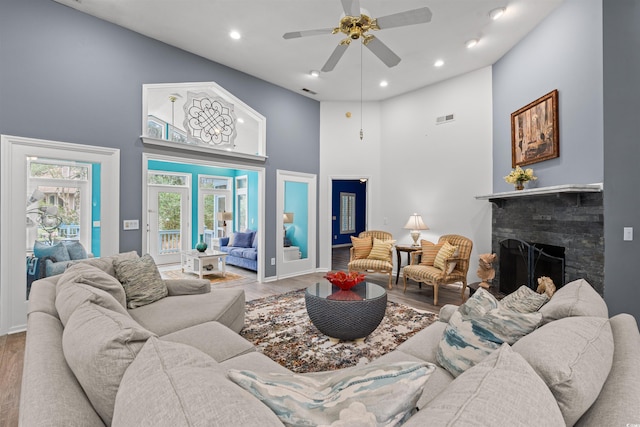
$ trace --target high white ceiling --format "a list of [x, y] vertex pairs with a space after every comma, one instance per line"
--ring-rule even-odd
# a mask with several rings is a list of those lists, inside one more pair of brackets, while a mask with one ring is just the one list
[[[493, 64], [559, 5], [564, 0], [360, 0], [363, 11], [373, 18], [428, 6], [433, 15], [430, 23], [375, 31], [375, 35], [403, 59], [396, 67], [389, 68], [358, 42], [352, 43], [334, 70], [314, 78], [309, 75], [310, 70], [320, 70], [336, 46], [345, 36], [339, 33], [285, 40], [281, 36], [286, 32], [335, 27], [344, 13], [340, 0], [54, 0], [81, 11], [315, 99], [323, 101], [361, 100], [361, 65], [362, 61], [362, 100], [369, 101], [385, 99]], [[507, 7], [504, 16], [495, 22], [489, 18], [489, 11], [499, 7]], [[467, 49], [464, 43], [473, 37], [480, 40], [475, 48]], [[239, 31], [242, 36], [239, 41], [228, 37], [231, 30]], [[440, 58], [446, 63], [437, 69], [433, 64]], [[388, 87], [379, 87], [380, 80], [388, 81]], [[315, 95], [302, 91], [303, 87], [313, 91]]]

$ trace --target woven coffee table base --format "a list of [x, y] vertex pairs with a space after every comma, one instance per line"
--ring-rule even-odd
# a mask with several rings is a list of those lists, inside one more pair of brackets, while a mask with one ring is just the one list
[[385, 316], [387, 303], [387, 294], [371, 300], [355, 301], [348, 301], [332, 300], [312, 295], [306, 292], [305, 297], [307, 312], [312, 322], [320, 332], [332, 338], [348, 341], [364, 338], [376, 329]]

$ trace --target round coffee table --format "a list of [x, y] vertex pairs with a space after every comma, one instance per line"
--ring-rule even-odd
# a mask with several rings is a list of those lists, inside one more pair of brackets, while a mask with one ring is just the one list
[[332, 338], [340, 340], [350, 340], [363, 339], [376, 329], [384, 317], [387, 304], [387, 293], [383, 287], [373, 283], [361, 282], [348, 291], [343, 291], [328, 281], [309, 286], [305, 292], [306, 309], [313, 324], [324, 334]]

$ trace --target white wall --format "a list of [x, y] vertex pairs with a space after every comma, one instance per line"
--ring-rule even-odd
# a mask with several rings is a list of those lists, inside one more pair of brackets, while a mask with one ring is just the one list
[[[331, 261], [331, 202], [330, 197], [331, 179], [350, 179], [369, 178], [367, 184], [369, 212], [367, 223], [367, 229], [383, 229], [381, 210], [381, 130], [382, 124], [380, 110], [382, 104], [375, 102], [362, 104], [362, 115], [360, 102], [322, 102], [320, 110], [320, 157], [319, 208], [319, 269], [329, 269]], [[364, 138], [360, 141], [361, 117]], [[347, 112], [351, 112], [351, 118], [346, 117]]]
[[[374, 103], [365, 104], [365, 141], [358, 141], [359, 118], [345, 119], [345, 111], [359, 112], [359, 103], [321, 103], [320, 168], [320, 216], [330, 216], [329, 186], [330, 176], [349, 177], [369, 176], [369, 214], [368, 229], [380, 228], [391, 232], [399, 243], [410, 243], [409, 230], [401, 229], [412, 212], [420, 213], [430, 229], [422, 233], [422, 237], [436, 242], [440, 235], [453, 233], [467, 236], [473, 240], [474, 246], [469, 273], [469, 281], [476, 281], [477, 254], [491, 252], [491, 205], [485, 201], [477, 201], [474, 196], [492, 193], [492, 83], [491, 68], [487, 67], [380, 103], [377, 110]], [[331, 233], [328, 221], [320, 221], [320, 266], [327, 269], [330, 265], [330, 251]], [[436, 116], [455, 113], [455, 121], [440, 125], [435, 124]]]

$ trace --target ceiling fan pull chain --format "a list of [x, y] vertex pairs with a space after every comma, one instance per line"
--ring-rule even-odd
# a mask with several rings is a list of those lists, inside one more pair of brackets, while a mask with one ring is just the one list
[[360, 75], [360, 104], [361, 112], [360, 119], [361, 123], [360, 136], [360, 140], [363, 140], [363, 129], [362, 125], [363, 121], [363, 98], [362, 100], [363, 94], [363, 67], [362, 42], [360, 45], [360, 59], [361, 61], [360, 66], [361, 70]]

